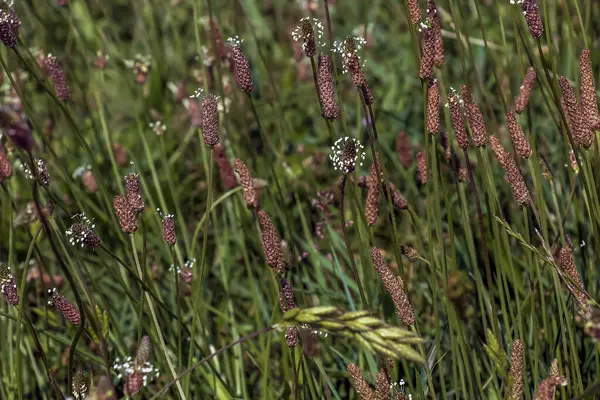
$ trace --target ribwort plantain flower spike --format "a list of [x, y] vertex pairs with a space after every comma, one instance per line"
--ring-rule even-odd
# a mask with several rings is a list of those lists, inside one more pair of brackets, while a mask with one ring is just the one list
[[241, 47], [243, 40], [237, 36], [228, 38], [228, 42], [233, 46], [231, 53], [231, 60], [233, 64], [235, 74], [235, 78], [239, 88], [244, 92], [248, 94], [252, 93], [253, 89], [253, 80], [249, 62]]
[[52, 297], [48, 304], [56, 308], [68, 321], [74, 325], [80, 325], [80, 313], [78, 309], [72, 304], [61, 294], [60, 294], [56, 288], [49, 290], [49, 293]]
[[319, 96], [322, 105], [323, 117], [329, 120], [333, 120], [338, 117], [340, 110], [337, 104], [334, 88], [332, 73], [332, 67], [331, 58], [326, 54], [320, 54], [318, 61], [318, 77]]
[[329, 157], [333, 164], [334, 169], [339, 171], [346, 175], [350, 174], [356, 169], [357, 162], [361, 167], [366, 156], [364, 151], [364, 147], [357, 139], [349, 137], [345, 137], [337, 140], [331, 148], [332, 152]]
[[96, 225], [83, 213], [72, 216], [76, 221], [65, 233], [68, 238], [70, 244], [73, 246], [87, 247], [91, 249], [96, 249], [100, 244], [100, 239], [94, 231]]
[[307, 57], [315, 57], [317, 48], [324, 45], [321, 40], [324, 34], [324, 29], [322, 23], [317, 18], [305, 17], [301, 19], [299, 24], [292, 33], [292, 37], [294, 41], [302, 41], [302, 48]]
[[4, 296], [6, 302], [11, 305], [15, 306], [19, 304], [19, 296], [16, 281], [9, 267], [4, 263], [0, 261], [0, 290]]

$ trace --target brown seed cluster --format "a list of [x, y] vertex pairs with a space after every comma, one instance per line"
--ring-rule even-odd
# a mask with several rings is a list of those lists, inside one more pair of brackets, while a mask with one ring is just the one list
[[509, 399], [512, 400], [521, 400], [523, 393], [523, 388], [524, 366], [525, 366], [524, 359], [524, 347], [523, 343], [519, 338], [513, 342], [511, 353], [509, 377], [511, 381], [511, 389]]
[[554, 359], [551, 364], [549, 371], [549, 376], [560, 377], [561, 377], [560, 373], [557, 359]]
[[440, 93], [438, 84], [436, 78], [430, 81], [427, 92], [427, 128], [428, 132], [435, 134], [440, 131]]
[[149, 360], [151, 352], [152, 347], [151, 346], [151, 342], [149, 336], [145, 335], [142, 339], [140, 344], [137, 350], [135, 359], [134, 364], [136, 369], [140, 368]]
[[525, 182], [525, 180], [521, 172], [517, 166], [513, 156], [508, 152], [504, 159], [505, 165], [505, 170], [506, 176], [511, 186], [512, 191], [516, 201], [521, 206], [528, 206], [531, 202], [531, 198], [529, 190]]
[[62, 295], [54, 287], [51, 291], [52, 298], [50, 302], [50, 305], [54, 306], [68, 321], [75, 325], [80, 325], [80, 313], [78, 309], [72, 304]]
[[4, 151], [0, 145], [0, 184], [11, 177], [12, 175], [12, 165], [7, 155]]
[[508, 154], [496, 136], [490, 136], [490, 144], [496, 158], [499, 163], [504, 170], [506, 167], [506, 162], [505, 160]]
[[431, 79], [433, 75], [433, 71], [435, 52], [435, 31], [430, 20], [427, 21], [427, 26], [422, 29], [423, 36], [422, 41], [422, 52], [421, 56], [420, 65], [419, 76], [421, 80]]
[[126, 382], [124, 386], [124, 390], [128, 395], [133, 396], [137, 395], [141, 389], [143, 384], [144, 378], [143, 374], [139, 372], [133, 372], [127, 376]]
[[375, 399], [373, 391], [368, 383], [365, 379], [362, 372], [358, 366], [352, 363], [347, 366], [347, 369], [350, 379], [352, 385], [359, 395], [361, 400], [373, 400]]
[[65, 73], [64, 72], [55, 56], [49, 54], [44, 61], [44, 68], [47, 74], [51, 77], [57, 97], [61, 100], [66, 101], [70, 98], [70, 89], [67, 82]]
[[401, 210], [405, 210], [408, 209], [408, 202], [405, 197], [404, 197], [393, 183], [389, 183], [389, 188], [391, 195], [391, 199], [394, 206]]
[[534, 395], [533, 400], [553, 400], [554, 394], [557, 387], [565, 384], [565, 380], [562, 377], [550, 376], [543, 380], [540, 384], [537, 391]]
[[17, 16], [13, 8], [9, 6], [8, 2], [4, 1], [0, 5], [0, 39], [4, 45], [8, 48], [13, 48], [17, 45], [18, 28], [21, 24], [20, 20]]
[[377, 248], [372, 248], [371, 253], [371, 257], [376, 270], [386, 289], [393, 301], [399, 318], [405, 323], [412, 326], [415, 322], [415, 317], [413, 308], [404, 289], [404, 284], [401, 277], [394, 275], [387, 266], [383, 257]]
[[441, 22], [438, 13], [437, 6], [434, 0], [428, 0], [427, 11], [428, 19], [431, 21], [434, 32], [434, 49], [435, 47], [434, 63], [436, 67], [441, 68], [444, 62], [444, 55], [443, 40], [441, 28]]
[[421, 14], [418, 2], [418, 0], [408, 0], [407, 2], [408, 6], [409, 14], [411, 22], [414, 26], [416, 24], [420, 21], [421, 17]]
[[578, 270], [575, 264], [573, 254], [570, 248], [564, 247], [559, 250], [558, 263], [562, 271], [566, 276], [566, 285], [572, 294], [576, 302], [578, 311], [580, 315], [584, 316], [589, 312], [588, 299], [589, 297], [586, 291]]
[[318, 76], [319, 96], [322, 107], [323, 117], [330, 120], [335, 120], [338, 116], [340, 111], [336, 100], [332, 75], [332, 65], [331, 58], [325, 54], [321, 54], [318, 59]]
[[218, 105], [217, 97], [211, 94], [207, 94], [202, 101], [202, 118], [201, 127], [205, 144], [207, 147], [211, 148], [219, 143], [219, 128]]
[[141, 184], [140, 179], [138, 174], [131, 173], [124, 177], [125, 183], [126, 198], [131, 208], [135, 213], [140, 213], [144, 211], [145, 205], [144, 200], [142, 196], [141, 189]]
[[580, 59], [580, 67], [581, 85], [580, 89], [581, 99], [581, 105], [583, 113], [586, 117], [586, 124], [592, 128], [600, 130], [600, 117], [596, 95], [596, 92], [592, 67], [590, 56], [590, 50], [585, 49], [581, 52]]
[[521, 128], [517, 121], [515, 112], [511, 110], [506, 115], [507, 126], [510, 134], [510, 136], [516, 151], [519, 156], [526, 159], [530, 158], [532, 154], [532, 149]]
[[395, 150], [398, 155], [400, 162], [404, 168], [408, 168], [412, 165], [413, 159], [411, 152], [410, 141], [407, 133], [403, 131], [398, 134], [395, 143]]
[[42, 159], [38, 158], [34, 160], [35, 176], [38, 183], [42, 186], [48, 186], [50, 183], [50, 177], [48, 169], [45, 163]]
[[465, 112], [472, 136], [472, 142], [473, 146], [478, 147], [484, 146], [487, 142], [487, 133], [486, 128], [480, 108], [474, 101], [466, 85], [462, 85], [461, 89], [463, 96]]
[[540, 38], [544, 32], [544, 28], [538, 6], [536, 0], [523, 0], [522, 6], [522, 10], [524, 15], [528, 26], [531, 33], [534, 38]]
[[220, 176], [221, 181], [224, 189], [229, 190], [235, 188], [237, 185], [237, 179], [234, 172], [233, 168], [230, 163], [228, 159], [224, 146], [221, 144], [217, 144], [214, 148], [214, 152], [215, 162], [218, 168]]
[[239, 177], [239, 181], [242, 188], [242, 194], [248, 208], [258, 208], [258, 195], [254, 187], [253, 179], [251, 174], [249, 170], [244, 162], [238, 158], [234, 162], [234, 167]]
[[418, 182], [422, 185], [425, 185], [427, 182], [427, 165], [426, 156], [424, 152], [419, 152], [416, 154], [417, 166], [417, 178]]
[[77, 244], [81, 243], [81, 245], [87, 247], [91, 249], [95, 249], [100, 246], [101, 241], [97, 234], [93, 230], [88, 224], [81, 222], [77, 222], [72, 224], [70, 228], [67, 232], [67, 234], [72, 237], [69, 239], [72, 244]]
[[166, 215], [162, 220], [162, 227], [163, 237], [165, 241], [169, 246], [174, 246], [177, 240], [176, 232], [176, 228], [174, 220], [173, 215]]
[[530, 67], [527, 72], [522, 84], [520, 88], [519, 94], [516, 101], [515, 107], [515, 111], [520, 114], [524, 111], [528, 104], [535, 83], [536, 77], [536, 72], [534, 68]]
[[138, 222], [134, 211], [125, 197], [121, 196], [115, 196], [113, 200], [113, 207], [119, 220], [120, 225], [123, 232], [127, 234], [131, 234], [136, 232], [138, 228]]
[[452, 88], [448, 101], [449, 106], [451, 115], [452, 123], [458, 145], [460, 148], [465, 149], [468, 147], [469, 141], [467, 132], [465, 126], [464, 121], [461, 110], [461, 100], [457, 92]]
[[88, 390], [87, 380], [85, 376], [81, 370], [77, 370], [73, 377], [72, 383], [72, 387], [73, 397], [77, 400], [82, 400], [86, 399], [87, 394]]
[[[285, 312], [296, 307], [293, 294], [293, 290], [289, 281], [282, 277], [280, 282], [282, 287], [279, 296], [280, 307], [282, 312]], [[297, 346], [299, 340], [298, 331], [298, 327], [288, 327], [285, 336], [288, 347], [292, 348]]]
[[376, 162], [374, 162], [371, 167], [371, 170], [368, 182], [368, 188], [366, 201], [365, 208], [365, 214], [368, 225], [372, 226], [375, 224], [378, 216], [379, 208], [379, 201], [380, 191], [381, 185], [377, 175], [377, 168], [381, 171], [380, 166], [376, 167]]
[[420, 257], [420, 256], [418, 252], [414, 247], [407, 245], [402, 245], [401, 247], [401, 251], [403, 255], [413, 262], [417, 261]]
[[253, 90], [253, 80], [251, 71], [249, 63], [245, 55], [241, 49], [239, 45], [235, 45], [231, 52], [231, 60], [234, 68], [235, 76], [236, 81], [239, 88], [245, 93], [250, 94]]
[[19, 297], [18, 290], [15, 279], [11, 272], [9, 267], [5, 263], [0, 262], [0, 290], [4, 296], [7, 303], [14, 306], [19, 304]]
[[316, 47], [315, 34], [313, 26], [311, 22], [310, 18], [303, 18], [301, 21], [301, 35], [303, 42], [303, 48], [307, 57], [314, 57], [316, 54]]
[[559, 84], [562, 94], [563, 108], [567, 117], [568, 126], [572, 134], [573, 140], [577, 146], [588, 148], [594, 143], [594, 135], [590, 125], [585, 122], [587, 117], [587, 116], [583, 114], [583, 110], [578, 102], [574, 91], [568, 80], [564, 77], [560, 76], [559, 79]]
[[261, 237], [263, 249], [267, 263], [276, 273], [283, 274], [285, 271], [285, 265], [282, 247], [280, 238], [268, 214], [264, 210], [259, 210], [257, 214], [261, 229]]
[[351, 76], [352, 81], [355, 86], [360, 89], [365, 83], [365, 78], [363, 73], [360, 59], [357, 52], [357, 44], [355, 38], [351, 36], [347, 36], [344, 42], [344, 52], [343, 57], [345, 61], [348, 70]]
[[365, 105], [369, 106], [373, 104], [374, 102], [374, 98], [373, 93], [370, 87], [366, 81], [365, 82], [360, 88], [360, 89], [362, 93]]
[[376, 376], [376, 383], [375, 400], [392, 400], [390, 388], [390, 383], [387, 372], [383, 369], [380, 369]]

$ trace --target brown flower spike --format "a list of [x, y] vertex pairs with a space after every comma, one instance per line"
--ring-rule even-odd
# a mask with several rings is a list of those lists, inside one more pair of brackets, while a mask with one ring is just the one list
[[128, 202], [131, 208], [135, 213], [140, 213], [144, 211], [145, 205], [144, 200], [141, 193], [141, 184], [140, 179], [138, 174], [131, 173], [124, 177], [125, 182], [125, 186], [126, 196]]
[[553, 400], [554, 395], [555, 391], [558, 386], [562, 386], [566, 384], [566, 381], [562, 377], [550, 376], [543, 380], [540, 384], [532, 400]]
[[521, 128], [516, 119], [516, 115], [514, 111], [509, 111], [506, 115], [507, 126], [510, 134], [510, 136], [516, 151], [519, 156], [526, 159], [530, 158], [532, 154], [532, 149]]
[[530, 67], [527, 72], [522, 84], [520, 88], [519, 94], [516, 101], [515, 107], [515, 111], [520, 114], [524, 111], [528, 104], [535, 83], [536, 77], [536, 72], [534, 68]]
[[526, 21], [528, 26], [531, 33], [534, 38], [540, 38], [544, 31], [544, 29], [539, 10], [536, 0], [523, 0], [522, 6], [522, 10]]
[[[286, 312], [291, 309], [296, 308], [296, 305], [294, 300], [293, 291], [290, 283], [285, 278], [281, 278], [281, 284], [282, 288], [279, 295], [280, 307], [282, 312]], [[298, 327], [289, 327], [286, 331], [285, 336], [288, 347], [292, 348], [297, 346], [299, 340], [298, 331]]]
[[78, 309], [72, 304], [62, 295], [55, 288], [50, 291], [52, 298], [49, 304], [53, 306], [70, 322], [75, 325], [80, 325], [80, 313]]
[[505, 159], [508, 153], [504, 150], [504, 148], [497, 137], [495, 136], [490, 136], [490, 144], [495, 156], [497, 160], [500, 164], [503, 169], [505, 169], [506, 163]]
[[365, 105], [370, 106], [368, 105], [372, 105], [374, 102], [374, 96], [372, 91], [370, 87], [366, 81], [365, 81], [363, 85], [360, 88], [360, 89], [362, 93]]
[[285, 272], [285, 265], [282, 247], [280, 238], [268, 214], [264, 210], [259, 210], [257, 214], [261, 229], [261, 235], [262, 245], [267, 264], [277, 273], [282, 274]]
[[399, 318], [405, 323], [412, 326], [415, 322], [415, 317], [413, 308], [404, 289], [404, 284], [402, 280], [399, 276], [395, 276], [388, 268], [383, 257], [377, 248], [372, 248], [371, 253], [371, 257], [376, 270], [386, 289], [393, 301]]
[[569, 82], [566, 78], [561, 76], [559, 79], [559, 84], [562, 94], [563, 108], [567, 117], [567, 122], [573, 138], [575, 145], [588, 148], [594, 143], [594, 135], [592, 130], [589, 125], [585, 121], [586, 117], [583, 113], [583, 109], [578, 102], [574, 91]]
[[524, 348], [523, 343], [519, 338], [513, 342], [511, 353], [510, 367], [509, 376], [511, 384], [509, 400], [521, 400], [523, 393], [524, 361]]
[[253, 80], [249, 62], [241, 48], [242, 41], [238, 37], [228, 39], [233, 45], [231, 53], [231, 60], [233, 65], [235, 78], [238, 86], [244, 93], [250, 94], [253, 90]]
[[251, 174], [249, 170], [244, 162], [238, 158], [234, 162], [234, 167], [239, 177], [239, 181], [242, 187], [242, 194], [248, 208], [258, 208], [258, 195], [254, 187], [253, 179]]
[[318, 59], [318, 76], [319, 96], [322, 106], [323, 117], [330, 120], [335, 120], [338, 116], [340, 111], [338, 106], [336, 100], [332, 75], [332, 65], [330, 57], [325, 54], [321, 54]]
[[441, 68], [444, 62], [444, 55], [443, 40], [441, 28], [441, 22], [437, 10], [437, 6], [433, 0], [428, 0], [427, 11], [428, 19], [430, 19], [432, 23], [432, 27], [434, 31], [434, 40], [435, 48], [434, 63], [436, 67]]
[[463, 97], [465, 112], [470, 129], [471, 129], [472, 141], [473, 146], [478, 147], [484, 146], [487, 142], [487, 133], [485, 124], [479, 106], [475, 103], [469, 90], [466, 85], [462, 85], [461, 89]]
[[567, 247], [562, 247], [559, 252], [558, 263], [562, 271], [566, 276], [566, 280], [565, 278], [566, 285], [571, 292], [577, 304], [577, 307], [579, 314], [585, 316], [587, 313], [589, 308], [588, 303], [588, 296], [578, 270], [575, 264], [572, 251]]
[[347, 369], [350, 379], [352, 385], [359, 395], [361, 400], [375, 400], [373, 391], [368, 383], [365, 379], [362, 372], [358, 366], [352, 363], [347, 366]]
[[387, 372], [383, 368], [379, 370], [376, 376], [376, 383], [375, 400], [392, 400], [390, 388], [390, 384]]
[[600, 130], [600, 117], [596, 95], [596, 92], [592, 67], [590, 56], [590, 50], [585, 49], [581, 52], [580, 59], [580, 64], [581, 86], [580, 90], [581, 96], [581, 104], [583, 113], [586, 117], [587, 125], [594, 129]]
[[149, 336], [145, 335], [142, 339], [140, 344], [137, 350], [135, 359], [134, 364], [136, 369], [140, 368], [149, 360], [151, 352], [151, 342]]
[[420, 79], [425, 80], [432, 78], [433, 74], [433, 70], [435, 53], [435, 33], [433, 25], [432, 27], [432, 23], [429, 19], [426, 25], [422, 26], [423, 39], [422, 40], [422, 52], [421, 56], [420, 65], [419, 75]]
[[365, 212], [367, 223], [371, 226], [375, 224], [378, 216], [379, 206], [379, 198], [381, 185], [377, 175], [376, 163], [374, 162], [372, 165], [368, 183], [367, 200], [366, 198]]
[[416, 24], [420, 21], [421, 17], [421, 14], [418, 2], [418, 0], [408, 0], [407, 3], [411, 22], [414, 26]]
[[202, 101], [202, 118], [201, 127], [205, 144], [207, 147], [212, 148], [219, 143], [219, 127], [218, 106], [217, 97], [211, 94], [207, 94]]
[[121, 196], [115, 196], [113, 200], [113, 207], [119, 220], [120, 225], [123, 232], [127, 234], [131, 234], [136, 232], [138, 228], [138, 222], [135, 214], [133, 210], [125, 197]]
[[438, 84], [436, 78], [430, 81], [427, 92], [427, 129], [429, 132], [434, 134], [439, 133], [440, 129], [440, 93]]
[[176, 228], [173, 215], [169, 214], [163, 217], [162, 221], [162, 225], [163, 237], [166, 243], [170, 246], [174, 246], [177, 240], [176, 232]]
[[457, 92], [451, 87], [451, 92], [449, 96], [448, 101], [449, 106], [451, 115], [452, 123], [458, 145], [460, 148], [465, 149], [468, 147], [469, 142], [467, 132], [465, 126], [464, 121], [461, 110], [461, 100]]
[[2, 183], [7, 179], [9, 179], [12, 175], [12, 165], [7, 155], [4, 151], [0, 145], [0, 183]]
[[49, 54], [45, 59], [44, 64], [44, 68], [46, 72], [51, 78], [53, 82], [56, 95], [59, 99], [65, 101], [69, 99], [70, 95], [70, 89], [66, 80], [66, 76], [59, 63], [55, 56]]
[[5, 263], [0, 262], [0, 290], [4, 296], [7, 303], [14, 306], [19, 304], [19, 296], [15, 278], [12, 274], [9, 267]]
[[513, 156], [508, 152], [504, 158], [505, 166], [505, 170], [506, 176], [511, 186], [515, 199], [520, 206], [528, 206], [531, 202], [531, 198], [529, 190], [526, 184], [523, 176], [521, 172], [517, 166]]
[[417, 178], [419, 182], [421, 185], [425, 185], [427, 182], [427, 165], [426, 156], [424, 152], [419, 152], [416, 154], [417, 166]]

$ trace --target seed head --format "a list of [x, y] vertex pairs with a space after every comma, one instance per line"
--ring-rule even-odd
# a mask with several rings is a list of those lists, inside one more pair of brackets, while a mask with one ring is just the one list
[[0, 3], [0, 39], [7, 48], [13, 48], [17, 45], [18, 28], [21, 24], [20, 20], [13, 9], [13, 1], [2, 0]]
[[379, 206], [379, 200], [381, 184], [380, 180], [377, 173], [377, 169], [378, 167], [381, 173], [381, 167], [382, 166], [378, 165], [376, 169], [376, 161], [374, 161], [371, 168], [370, 176], [368, 182], [368, 188], [365, 208], [365, 212], [367, 223], [371, 226], [375, 224], [378, 216]]
[[408, 203], [404, 196], [402, 195], [393, 183], [389, 183], [389, 189], [391, 193], [391, 199], [394, 206], [401, 210], [405, 210], [408, 209]]
[[415, 25], [419, 22], [421, 18], [421, 14], [418, 2], [418, 0], [408, 0], [408, 7], [410, 19], [412, 24]]
[[516, 151], [519, 156], [526, 159], [530, 158], [532, 154], [532, 149], [521, 128], [516, 119], [515, 111], [510, 110], [506, 115], [507, 126], [510, 134], [510, 136]]
[[405, 291], [404, 284], [400, 276], [394, 276], [387, 266], [383, 257], [377, 248], [372, 248], [371, 253], [371, 258], [376, 270], [386, 289], [393, 301], [398, 315], [401, 320], [408, 325], [413, 325], [415, 321], [414, 311], [412, 306]]
[[80, 245], [80, 247], [87, 247], [91, 249], [96, 249], [100, 244], [100, 239], [94, 231], [95, 225], [84, 213], [73, 216], [76, 221], [65, 233], [69, 238], [69, 243], [74, 246]]
[[16, 280], [12, 274], [8, 266], [2, 262], [0, 262], [0, 290], [4, 296], [6, 302], [11, 305], [16, 306], [19, 302], [19, 298], [18, 289], [16, 284]]
[[421, 24], [421, 30], [423, 35], [422, 44], [422, 51], [420, 63], [419, 77], [423, 80], [432, 79], [435, 54], [435, 31], [431, 21], [429, 19], [426, 24]]
[[565, 284], [571, 292], [577, 304], [577, 308], [580, 315], [586, 315], [589, 310], [588, 301], [589, 297], [574, 261], [573, 253], [569, 247], [562, 247], [559, 252], [558, 263], [562, 271], [566, 275]]
[[536, 77], [536, 72], [534, 68], [530, 67], [527, 72], [520, 89], [519, 95], [516, 101], [515, 110], [519, 114], [523, 112], [527, 106], [535, 83]]
[[360, 88], [363, 95], [363, 97], [365, 105], [372, 105], [374, 102], [374, 97], [371, 89], [367, 82], [365, 81], [363, 85]]
[[49, 301], [49, 305], [53, 306], [70, 322], [75, 325], [80, 325], [80, 313], [78, 309], [73, 305], [62, 295], [61, 295], [56, 288], [49, 290], [49, 292], [53, 298]]
[[555, 390], [558, 386], [563, 386], [567, 384], [566, 380], [562, 377], [550, 376], [543, 380], [540, 384], [537, 391], [534, 396], [532, 400], [552, 400], [554, 396]]
[[285, 271], [285, 265], [282, 247], [280, 238], [268, 214], [264, 210], [260, 210], [257, 212], [261, 230], [261, 237], [263, 249], [267, 263], [276, 273], [283, 274]]
[[359, 395], [361, 400], [375, 400], [373, 391], [365, 379], [362, 372], [359, 367], [352, 363], [347, 366], [347, 369], [350, 379], [352, 385]]
[[401, 247], [401, 251], [403, 255], [413, 262], [417, 261], [420, 257], [419, 253], [418, 252], [414, 247], [406, 245], [402, 245]]
[[459, 96], [457, 92], [452, 87], [450, 93], [448, 100], [448, 105], [450, 109], [452, 123], [458, 145], [460, 148], [465, 149], [468, 147], [469, 142], [468, 137], [463, 118], [461, 110], [461, 105], [462, 101]]
[[77, 370], [73, 377], [72, 384], [72, 389], [73, 395], [76, 400], [83, 400], [87, 397], [88, 387], [87, 380], [85, 376], [81, 370]]
[[211, 94], [207, 94], [202, 101], [202, 120], [201, 124], [205, 145], [211, 148], [219, 143], [219, 122], [217, 97]]
[[234, 162], [234, 167], [239, 177], [239, 181], [242, 187], [242, 194], [248, 208], [258, 208], [258, 195], [254, 187], [253, 179], [251, 174], [249, 170], [244, 162], [238, 158]]
[[34, 160], [35, 173], [35, 177], [38, 183], [42, 186], [48, 186], [50, 183], [50, 178], [49, 173], [47, 167], [45, 163], [42, 159], [38, 158]]
[[250, 94], [253, 90], [253, 79], [249, 63], [241, 47], [242, 40], [237, 37], [227, 39], [233, 46], [231, 53], [231, 59], [234, 69], [235, 78], [239, 88], [245, 93]]
[[497, 137], [495, 136], [490, 136], [490, 144], [493, 151], [498, 162], [499, 162], [503, 169], [505, 169], [506, 162], [505, 159], [506, 158], [508, 153], [504, 150], [504, 148]]
[[318, 61], [318, 75], [319, 97], [322, 105], [323, 117], [330, 120], [336, 119], [339, 114], [339, 108], [337, 104], [332, 76], [332, 65], [330, 57], [325, 54], [320, 54]]
[[440, 130], [440, 92], [436, 78], [430, 81], [430, 83], [427, 92], [427, 129], [430, 133], [437, 134]]
[[521, 400], [523, 393], [524, 361], [524, 348], [523, 343], [519, 338], [513, 342], [511, 353], [510, 367], [509, 376], [511, 384], [510, 395], [509, 400]]
[[539, 38], [542, 36], [544, 29], [539, 10], [537, 5], [536, 0], [523, 0], [522, 5], [522, 10], [526, 21], [528, 26], [531, 33], [534, 38]]
[[145, 335], [142, 339], [140, 344], [137, 350], [135, 359], [134, 364], [136, 369], [140, 368], [149, 360], [152, 348], [151, 343], [149, 336]]
[[300, 20], [300, 23], [292, 33], [293, 41], [302, 41], [302, 47], [307, 57], [314, 57], [316, 54], [317, 47], [322, 46], [321, 40], [324, 31], [323, 26], [319, 20], [315, 18], [305, 17]]
[[224, 146], [220, 144], [216, 144], [214, 148], [214, 152], [215, 162], [219, 170], [221, 181], [225, 190], [229, 190], [235, 188], [237, 185], [237, 179], [234, 172], [233, 168], [228, 160], [226, 152]]
[[46, 72], [52, 79], [55, 91], [58, 98], [64, 101], [68, 100], [70, 96], [70, 89], [66, 80], [66, 76], [59, 63], [55, 56], [49, 53], [44, 62], [44, 67]]
[[286, 344], [287, 344], [289, 348], [293, 348], [297, 346], [298, 342], [299, 342], [298, 329], [297, 327], [288, 327], [285, 334]]
[[282, 287], [279, 295], [280, 307], [281, 311], [285, 313], [286, 312], [291, 309], [296, 308], [296, 304], [294, 299], [293, 290], [291, 284], [285, 278], [281, 278], [280, 282]]
[[141, 389], [143, 385], [144, 379], [143, 374], [138, 372], [133, 372], [127, 376], [126, 382], [124, 386], [124, 391], [131, 396], [137, 395]]
[[138, 228], [138, 222], [135, 214], [133, 210], [125, 197], [121, 196], [115, 196], [113, 200], [113, 207], [119, 220], [120, 225], [123, 232], [127, 234], [131, 234], [136, 232]]
[[334, 170], [339, 170], [345, 175], [352, 173], [355, 169], [357, 161], [361, 167], [366, 156], [364, 150], [363, 152], [364, 147], [357, 139], [349, 137], [345, 137], [337, 140], [331, 148], [332, 152], [329, 157], [333, 164]]
[[173, 214], [166, 214], [162, 219], [162, 225], [163, 237], [166, 243], [170, 246], [174, 246], [177, 240], [176, 232], [176, 228]]
[[441, 24], [436, 5], [434, 0], [428, 0], [427, 13], [428, 19], [431, 20], [433, 31], [434, 29], [434, 38], [435, 50], [434, 63], [436, 67], [441, 68], [444, 62], [444, 55], [443, 40], [441, 28]]
[[12, 175], [12, 165], [7, 155], [4, 151], [0, 145], [0, 183], [2, 183], [6, 180], [10, 178]]
[[580, 64], [581, 86], [580, 90], [581, 98], [581, 103], [583, 111], [583, 115], [587, 117], [585, 122], [592, 128], [600, 130], [600, 116], [596, 96], [596, 92], [592, 67], [590, 56], [590, 50], [585, 49], [581, 52], [580, 59]]
[[354, 85], [359, 88], [365, 83], [365, 79], [361, 69], [364, 65], [359, 54], [360, 49], [366, 44], [366, 40], [360, 37], [349, 36], [342, 42], [335, 42], [334, 47], [332, 51], [340, 54], [342, 59], [343, 73], [350, 73]]
[[462, 85], [461, 89], [463, 96], [465, 113], [471, 130], [473, 146], [478, 147], [484, 146], [487, 142], [487, 133], [486, 128], [480, 108], [474, 101], [466, 85]]
[[574, 91], [569, 82], [566, 78], [561, 76], [559, 79], [559, 85], [561, 90], [562, 96], [563, 109], [567, 117], [568, 126], [572, 134], [573, 140], [577, 146], [588, 148], [594, 143], [594, 135], [589, 123], [586, 123], [588, 116], [584, 115], [582, 107], [578, 102]]
[[375, 400], [392, 400], [390, 388], [390, 383], [387, 372], [382, 367], [376, 376], [376, 383]]
[[530, 193], [523, 176], [521, 172], [517, 166], [513, 156], [508, 152], [504, 158], [506, 176], [510, 184], [514, 196], [519, 205], [523, 207], [529, 205], [531, 202], [531, 198]]
[[124, 177], [125, 183], [126, 197], [129, 204], [131, 208], [135, 213], [140, 213], [144, 211], [145, 205], [144, 200], [142, 196], [141, 189], [141, 184], [140, 179], [138, 174], [131, 173]]
[[424, 152], [419, 152], [416, 154], [417, 166], [417, 178], [418, 182], [422, 185], [425, 185], [427, 182], [427, 165], [426, 156]]
[[398, 134], [395, 143], [395, 148], [401, 163], [404, 168], [408, 168], [412, 165], [413, 159], [411, 152], [410, 141], [407, 133], [403, 131]]
[[549, 376], [560, 377], [561, 377], [559, 370], [558, 362], [557, 359], [554, 359], [551, 364], [549, 371]]

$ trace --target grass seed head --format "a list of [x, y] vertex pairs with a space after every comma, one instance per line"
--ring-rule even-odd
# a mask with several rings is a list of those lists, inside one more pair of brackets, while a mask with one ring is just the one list
[[234, 162], [234, 167], [239, 177], [239, 181], [242, 188], [242, 194], [248, 208], [258, 208], [258, 195], [256, 190], [254, 186], [253, 178], [249, 170], [244, 162], [238, 158]]
[[597, 100], [592, 66], [590, 56], [590, 50], [585, 49], [581, 52], [580, 59], [580, 65], [581, 85], [580, 90], [583, 113], [586, 117], [586, 122], [589, 127], [600, 130], [600, 117]]
[[280, 238], [268, 214], [264, 210], [259, 210], [257, 214], [261, 229], [261, 235], [262, 245], [267, 264], [277, 273], [282, 274], [285, 272], [285, 265], [282, 246]]
[[227, 39], [233, 46], [231, 53], [231, 59], [234, 69], [234, 73], [238, 88], [249, 95], [253, 90], [253, 81], [252, 74], [248, 60], [241, 48], [242, 40], [237, 37]]
[[533, 152], [531, 147], [527, 139], [516, 118], [515, 111], [511, 110], [506, 115], [506, 119], [507, 125], [510, 135], [512, 141], [516, 151], [519, 156], [526, 159], [530, 158]]
[[468, 147], [469, 141], [461, 109], [462, 100], [457, 92], [452, 87], [450, 93], [448, 100], [448, 105], [450, 109], [452, 124], [455, 134], [458, 145], [460, 148], [465, 149]]
[[534, 67], [530, 67], [527, 72], [522, 84], [520, 88], [519, 94], [516, 101], [515, 107], [515, 111], [520, 114], [524, 111], [528, 104], [535, 83], [536, 77], [536, 72]]
[[219, 143], [219, 118], [217, 97], [211, 94], [207, 94], [202, 101], [202, 119], [201, 126], [204, 140], [206, 147], [212, 148]]
[[487, 142], [487, 132], [484, 120], [479, 106], [474, 102], [473, 97], [466, 85], [462, 85], [461, 90], [463, 94], [464, 106], [466, 117], [471, 130], [473, 146], [478, 147], [484, 146]]
[[333, 120], [337, 118], [340, 110], [337, 104], [332, 75], [332, 67], [331, 58], [326, 54], [320, 54], [318, 61], [318, 76], [319, 96], [322, 105], [323, 117], [329, 120]]
[[141, 182], [138, 174], [131, 173], [124, 177], [125, 182], [125, 186], [126, 196], [128, 202], [131, 208], [135, 213], [140, 213], [144, 211], [145, 205], [144, 200], [142, 196], [141, 189]]
[[544, 28], [538, 6], [536, 0], [523, 0], [522, 5], [521, 3], [523, 13], [527, 24], [531, 33], [534, 38], [540, 38], [544, 32]]
[[438, 84], [436, 78], [430, 81], [427, 92], [427, 128], [428, 132], [435, 134], [440, 132], [440, 93]]
[[123, 232], [127, 234], [131, 234], [136, 232], [138, 228], [138, 222], [135, 214], [133, 210], [125, 197], [121, 196], [115, 196], [113, 200], [113, 207], [119, 220], [120, 225]]
[[60, 294], [56, 288], [49, 291], [52, 297], [48, 305], [54, 306], [63, 316], [67, 320], [74, 325], [80, 325], [80, 313], [77, 307], [72, 304], [61, 294]]

